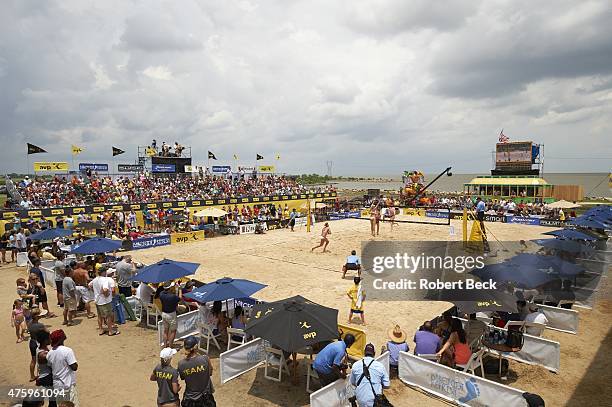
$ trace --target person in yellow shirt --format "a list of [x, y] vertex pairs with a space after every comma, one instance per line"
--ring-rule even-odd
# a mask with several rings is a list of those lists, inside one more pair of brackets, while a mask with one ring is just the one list
[[352, 323], [353, 314], [356, 314], [360, 316], [362, 324], [365, 325], [364, 307], [364, 303], [366, 296], [365, 291], [362, 286], [360, 277], [353, 277], [354, 285], [347, 291], [347, 295], [351, 300], [351, 304], [348, 322]]
[[565, 214], [561, 208], [559, 211], [559, 220], [561, 221], [565, 221], [566, 219]]

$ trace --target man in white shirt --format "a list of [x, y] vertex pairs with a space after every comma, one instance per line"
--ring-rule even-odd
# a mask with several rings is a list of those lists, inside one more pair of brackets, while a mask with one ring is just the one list
[[[98, 276], [89, 283], [89, 287], [93, 289], [94, 293], [94, 300], [96, 305], [98, 316], [98, 323], [101, 335], [108, 333], [109, 336], [118, 335], [118, 331], [113, 332], [114, 314], [112, 307], [112, 300], [113, 290], [115, 286], [115, 281], [111, 278], [106, 276], [106, 267], [101, 267], [98, 271]], [[107, 328], [105, 331], [102, 324], [106, 324]]]
[[[538, 324], [548, 325], [548, 320], [544, 314], [538, 308], [537, 304], [530, 304], [529, 309], [530, 313], [525, 316], [525, 322], [540, 323]], [[530, 335], [537, 336], [541, 336], [544, 329], [544, 327], [526, 327], [526, 333]]]
[[68, 347], [64, 346], [64, 342], [67, 338], [63, 330], [59, 329], [52, 332], [50, 336], [50, 340], [52, 348], [47, 354], [46, 359], [51, 368], [53, 379], [53, 389], [59, 393], [56, 396], [57, 402], [64, 401], [68, 401], [72, 402], [74, 406], [79, 407], [78, 395], [76, 385], [76, 372], [78, 368], [78, 364], [76, 358], [72, 349]]
[[19, 230], [15, 238], [15, 244], [18, 251], [19, 252], [25, 252], [27, 247], [27, 243], [25, 235], [23, 232], [23, 229], [19, 229]]

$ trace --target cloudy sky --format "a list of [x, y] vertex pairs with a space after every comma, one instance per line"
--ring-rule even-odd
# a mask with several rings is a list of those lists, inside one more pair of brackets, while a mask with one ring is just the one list
[[137, 145], [147, 145], [152, 138], [193, 146], [194, 164], [206, 163], [206, 150], [212, 150], [222, 163], [237, 153], [243, 164], [252, 164], [256, 152], [265, 156], [265, 164], [274, 164], [273, 155], [280, 153], [279, 170], [293, 173], [326, 172], [326, 161], [333, 161], [333, 174], [356, 175], [398, 175], [406, 168], [434, 172], [452, 164], [456, 173], [489, 171], [492, 151], [501, 128], [511, 140], [532, 140], [545, 144], [547, 171], [570, 172], [610, 171], [612, 158], [612, 4], [608, 1], [454, 1], [434, 2], [423, 0], [324, 1], [248, 0], [236, 1], [4, 0], [0, 18], [0, 171], [25, 171], [25, 143], [29, 141], [50, 151], [29, 159], [70, 161], [70, 144], [86, 149], [76, 162], [111, 162], [111, 144], [127, 151], [116, 163], [134, 162]]

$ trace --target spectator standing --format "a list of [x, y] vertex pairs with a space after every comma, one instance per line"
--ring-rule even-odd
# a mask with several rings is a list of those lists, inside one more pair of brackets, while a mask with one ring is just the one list
[[129, 255], [123, 257], [121, 261], [117, 263], [115, 267], [118, 279], [117, 280], [118, 289], [120, 294], [123, 294], [126, 298], [132, 296], [132, 283], [131, 279], [135, 274], [135, 266], [132, 261], [132, 257]]
[[[46, 330], [40, 332], [38, 336], [38, 347], [35, 351], [35, 356], [34, 361], [38, 368], [38, 373], [35, 379], [36, 385], [44, 387], [47, 391], [51, 391], [53, 388], [53, 376], [51, 367], [47, 360], [47, 356], [49, 351], [50, 341], [50, 333]], [[48, 407], [54, 407], [58, 406], [55, 400], [52, 396], [48, 401]]]
[[33, 295], [33, 299], [34, 303], [38, 306], [42, 306], [48, 319], [57, 316], [49, 310], [47, 295], [44, 286], [40, 280], [38, 275], [34, 271], [33, 273], [34, 268], [32, 268], [30, 273], [28, 282], [29, 282], [27, 293]]
[[358, 407], [374, 407], [375, 397], [383, 398], [383, 388], [390, 388], [390, 379], [383, 364], [374, 359], [375, 353], [375, 349], [373, 344], [366, 344], [364, 351], [364, 358], [353, 364], [350, 377], [350, 382], [355, 388], [355, 396]]
[[15, 237], [15, 245], [18, 252], [26, 252], [27, 246], [27, 242], [26, 237], [22, 228], [20, 228], [17, 232], [16, 236]]
[[[98, 275], [89, 285], [93, 290], [98, 316], [98, 322], [100, 331], [100, 335], [108, 334], [110, 336], [119, 334], [118, 330], [113, 331], [114, 315], [112, 307], [112, 295], [115, 284], [113, 279], [106, 276], [106, 267], [102, 267], [98, 269]], [[107, 329], [103, 328], [104, 324], [106, 325]]]
[[179, 407], [180, 398], [179, 393], [180, 387], [178, 379], [179, 379], [179, 374], [177, 369], [173, 368], [171, 364], [172, 358], [177, 352], [175, 349], [169, 348], [163, 348], [160, 353], [160, 363], [154, 369], [150, 377], [150, 381], [157, 381], [158, 389], [157, 401], [158, 407]]
[[177, 326], [177, 308], [181, 298], [171, 290], [175, 286], [175, 282], [166, 282], [163, 287], [163, 291], [159, 296], [162, 307], [162, 322], [164, 341], [164, 347], [172, 348], [175, 337]]
[[91, 312], [91, 303], [94, 299], [93, 292], [88, 288], [89, 280], [89, 274], [87, 270], [82, 262], [76, 264], [77, 265], [73, 273], [72, 277], [76, 285], [77, 295], [77, 304], [83, 301], [87, 315], [87, 318], [92, 318], [97, 316]]
[[76, 285], [72, 277], [73, 271], [71, 267], [66, 267], [66, 274], [62, 282], [62, 290], [64, 294], [64, 310], [63, 314], [64, 318], [63, 325], [72, 326], [73, 324], [73, 319], [76, 312], [77, 306], [77, 296]]
[[64, 253], [58, 250], [56, 254], [56, 260], [53, 268], [55, 273], [55, 281], [56, 293], [59, 307], [64, 307], [64, 300], [62, 283], [65, 276], [65, 270], [66, 266], [64, 262]]
[[75, 407], [79, 406], [78, 396], [76, 384], [76, 372], [78, 368], [77, 360], [72, 349], [63, 344], [67, 338], [63, 330], [60, 329], [52, 332], [50, 336], [51, 344], [52, 349], [46, 354], [47, 363], [50, 363], [53, 379], [53, 386], [54, 390], [62, 392], [56, 396], [57, 402], [65, 401], [69, 401], [73, 403]]
[[30, 371], [30, 380], [31, 382], [36, 380], [35, 372], [36, 362], [37, 349], [41, 341], [41, 334], [44, 332], [48, 333], [44, 324], [40, 323], [39, 320], [42, 314], [39, 308], [35, 308], [30, 311], [31, 321], [28, 327], [29, 333], [30, 333], [29, 348], [31, 356]]
[[185, 389], [182, 402], [180, 407], [215, 407], [216, 403], [213, 394], [214, 390], [212, 384], [211, 376], [213, 372], [213, 369], [208, 356], [198, 354], [197, 349], [198, 340], [193, 335], [184, 339], [184, 348], [186, 353], [186, 357], [178, 363], [178, 370], [181, 379], [185, 381]]

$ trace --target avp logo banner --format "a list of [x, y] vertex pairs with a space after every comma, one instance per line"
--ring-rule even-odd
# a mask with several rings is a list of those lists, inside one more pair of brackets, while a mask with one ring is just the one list
[[176, 233], [171, 235], [171, 240], [172, 244], [179, 243], [184, 243], [197, 241], [202, 240], [206, 237], [205, 236], [204, 231], [193, 231], [195, 232]]

